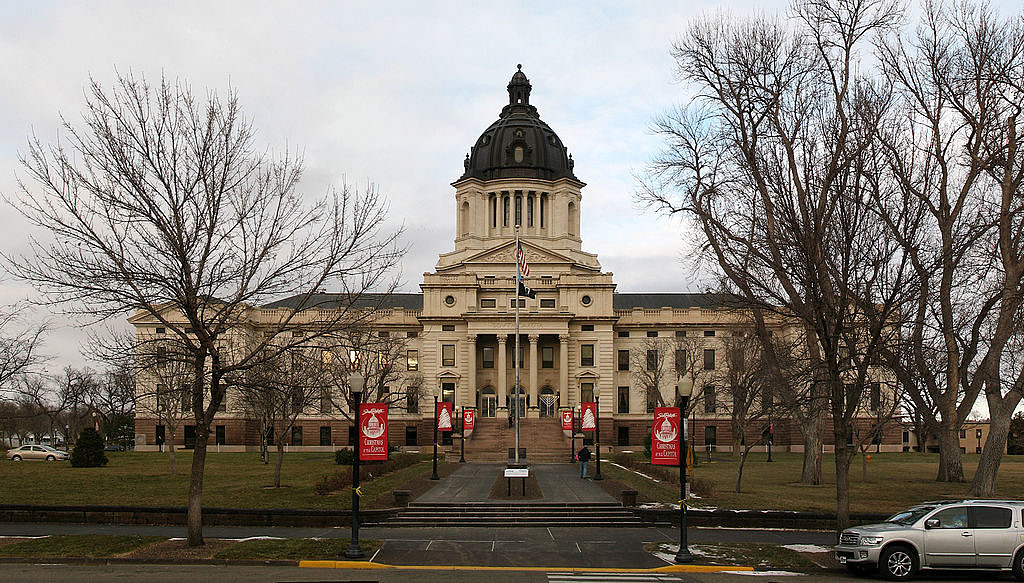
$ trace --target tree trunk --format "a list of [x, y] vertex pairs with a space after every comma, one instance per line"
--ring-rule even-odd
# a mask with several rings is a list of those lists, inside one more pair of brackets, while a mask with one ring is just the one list
[[732, 427], [731, 446], [731, 456], [735, 457], [740, 455], [742, 464], [743, 450], [743, 446], [742, 444], [744, 435], [742, 428], [738, 428], [734, 426]]
[[1011, 419], [1009, 414], [994, 414], [990, 415], [990, 427], [968, 495], [974, 497], [991, 497], [994, 492], [995, 484], [1002, 457], [1006, 451]]
[[837, 432], [835, 437], [836, 441], [835, 452], [837, 519], [837, 531], [840, 532], [851, 525], [850, 520], [850, 489], [849, 470], [852, 459], [847, 453], [845, 435], [841, 435]]
[[961, 482], [965, 481], [958, 434], [960, 425], [955, 421], [956, 415], [955, 410], [950, 418], [945, 415], [938, 429], [939, 465], [936, 481], [943, 482]]
[[188, 547], [204, 545], [202, 530], [202, 499], [204, 475], [209, 433], [208, 424], [196, 425], [196, 437], [188, 496], [187, 519], [187, 535]]
[[170, 439], [168, 441], [168, 452], [170, 457], [171, 463], [171, 471], [172, 475], [177, 475], [176, 462], [175, 437], [175, 432], [172, 428], [169, 432]]
[[276, 444], [277, 456], [274, 473], [274, 488], [281, 488], [281, 472], [285, 451], [283, 441], [283, 435], [282, 439], [278, 439]]
[[862, 481], [867, 483], [868, 475], [868, 467], [867, 458], [868, 454], [867, 454], [866, 450], [861, 452], [862, 462]]
[[802, 428], [802, 434], [804, 450], [802, 471], [800, 483], [804, 484], [817, 485], [821, 484], [822, 478], [822, 422], [820, 416], [812, 416]]
[[741, 484], [744, 466], [750, 449], [748, 446], [739, 452], [740, 457], [737, 468], [737, 474], [735, 488], [735, 493], [741, 493]]

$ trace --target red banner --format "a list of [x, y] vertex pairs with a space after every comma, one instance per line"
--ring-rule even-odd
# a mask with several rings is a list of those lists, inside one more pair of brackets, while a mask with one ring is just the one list
[[657, 465], [679, 465], [679, 439], [681, 427], [680, 422], [680, 409], [676, 407], [655, 407], [652, 430], [651, 449], [651, 463]]
[[453, 429], [453, 406], [451, 402], [443, 401], [437, 403], [436, 418], [437, 430], [443, 432], [451, 432]]
[[369, 461], [388, 460], [388, 428], [387, 405], [383, 403], [365, 403], [359, 405], [359, 452], [360, 460]]
[[592, 431], [596, 430], [597, 417], [598, 411], [596, 402], [583, 402], [581, 409], [581, 431]]
[[473, 430], [475, 426], [475, 409], [463, 409], [463, 430]]
[[562, 410], [561, 413], [562, 426], [562, 430], [567, 431], [573, 431], [573, 415], [575, 413], [571, 410]]

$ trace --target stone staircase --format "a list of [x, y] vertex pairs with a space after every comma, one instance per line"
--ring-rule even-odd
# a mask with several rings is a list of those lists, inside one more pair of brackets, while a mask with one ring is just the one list
[[[570, 445], [561, 428], [560, 418], [520, 419], [520, 448], [526, 448], [526, 462], [531, 463], [550, 463], [569, 462]], [[514, 447], [514, 430], [508, 426], [507, 418], [478, 418], [473, 433], [466, 442], [465, 456], [468, 462], [508, 462], [508, 450]]]
[[525, 526], [546, 527], [637, 527], [645, 525], [636, 516], [617, 502], [599, 503], [548, 503], [544, 502], [524, 503], [497, 503], [483, 502], [454, 504], [444, 503], [419, 503], [413, 502], [397, 516], [393, 516], [380, 523], [364, 526], [405, 527], [521, 527]]

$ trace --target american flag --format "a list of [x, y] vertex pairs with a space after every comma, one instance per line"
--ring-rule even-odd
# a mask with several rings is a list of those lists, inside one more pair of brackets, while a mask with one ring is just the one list
[[520, 243], [517, 248], [517, 258], [522, 276], [524, 277], [529, 276], [529, 267], [527, 262], [525, 253]]

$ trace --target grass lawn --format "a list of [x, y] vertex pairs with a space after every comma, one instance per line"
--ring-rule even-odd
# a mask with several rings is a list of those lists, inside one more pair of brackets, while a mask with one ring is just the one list
[[[0, 500], [9, 504], [75, 505], [185, 506], [192, 459], [191, 451], [178, 451], [177, 456], [178, 474], [172, 476], [168, 454], [152, 452], [108, 452], [109, 464], [101, 468], [72, 468], [69, 462], [20, 462], [0, 461]], [[203, 502], [208, 507], [261, 508], [346, 509], [351, 505], [350, 489], [320, 497], [313, 489], [321, 476], [348, 470], [348, 466], [337, 466], [331, 453], [286, 453], [282, 469], [281, 488], [272, 488], [274, 464], [262, 464], [257, 453], [219, 453], [212, 451], [207, 454]], [[390, 506], [390, 492], [412, 477], [430, 471], [429, 462], [423, 462], [378, 479], [363, 484], [363, 503], [368, 506]]]
[[101, 558], [117, 556], [163, 540], [163, 537], [144, 536], [86, 535], [55, 535], [46, 537], [18, 541], [0, 546], [0, 557], [62, 557]]
[[[710, 481], [713, 485], [713, 496], [692, 503], [692, 507], [835, 511], [835, 472], [833, 456], [826, 454], [823, 463], [823, 483], [817, 487], [796, 484], [801, 474], [802, 455], [797, 453], [773, 453], [773, 463], [767, 463], [764, 452], [752, 452], [745, 465], [741, 494], [734, 491], [737, 461], [726, 453], [714, 454], [710, 464], [702, 454], [693, 471], [694, 476]], [[856, 457], [851, 467], [851, 511], [856, 512], [895, 512], [911, 504], [930, 499], [966, 497], [970, 482], [955, 484], [934, 482], [938, 461], [938, 454], [902, 453], [871, 454], [866, 481], [862, 475], [861, 457]], [[673, 503], [679, 498], [677, 485], [657, 484], [610, 464], [601, 464], [609, 477], [639, 490], [652, 500]], [[995, 497], [1016, 499], [1024, 497], [1020, 485], [1024, 480], [1024, 456], [1004, 456], [1000, 469]], [[977, 466], [978, 455], [965, 455], [964, 460], [965, 473], [970, 480]]]

